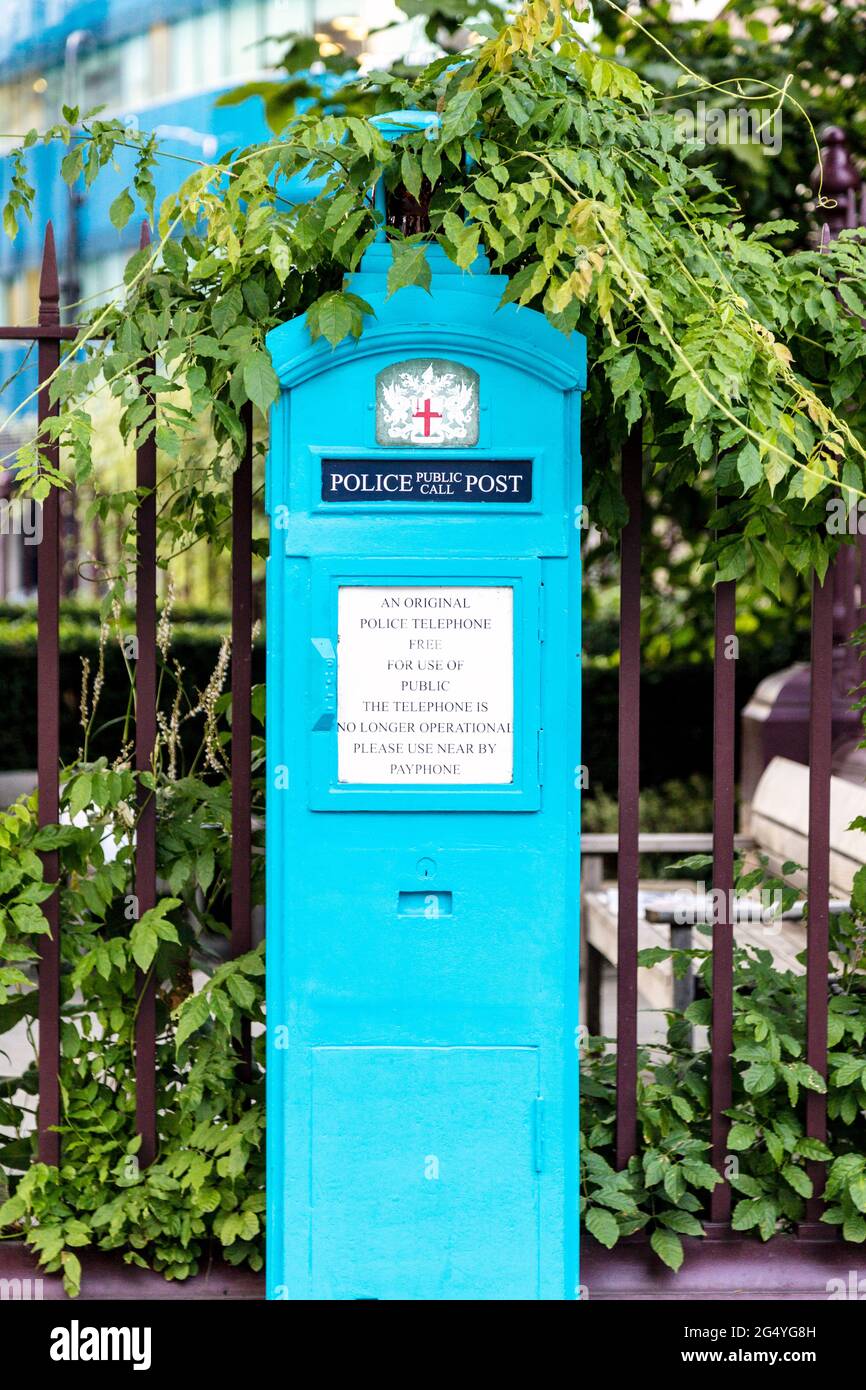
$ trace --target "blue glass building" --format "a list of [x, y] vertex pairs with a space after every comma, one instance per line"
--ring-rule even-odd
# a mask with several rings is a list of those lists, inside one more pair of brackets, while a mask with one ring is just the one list
[[[218, 96], [246, 82], [271, 75], [283, 46], [278, 37], [298, 31], [315, 32], [322, 44], [336, 40], [357, 53], [367, 28], [360, 14], [369, 0], [131, 0], [3, 0], [0, 33], [0, 197], [5, 201], [10, 175], [8, 151], [31, 127], [42, 131], [58, 118], [64, 104], [86, 111], [97, 107], [137, 128], [158, 132], [163, 153], [157, 180], [159, 202], [191, 171], [188, 159], [214, 160], [231, 147], [244, 146], [268, 136], [261, 102], [254, 98], [236, 106], [216, 106]], [[60, 265], [62, 303], [68, 305], [91, 301], [122, 281], [123, 266], [139, 240], [140, 219], [135, 216], [121, 233], [110, 224], [109, 206], [125, 179], [107, 170], [89, 191], [68, 189], [60, 175], [61, 145], [38, 146], [27, 155], [36, 198], [33, 222], [23, 221], [14, 242], [0, 235], [0, 324], [23, 324], [35, 321], [42, 242], [47, 221], [53, 222]], [[0, 456], [8, 461], [18, 441], [32, 436], [34, 420], [23, 412], [5, 427], [11, 412], [28, 398], [35, 385], [34, 356], [11, 344], [0, 347]], [[23, 587], [0, 573], [0, 596]], [[12, 480], [0, 463], [0, 492]]]

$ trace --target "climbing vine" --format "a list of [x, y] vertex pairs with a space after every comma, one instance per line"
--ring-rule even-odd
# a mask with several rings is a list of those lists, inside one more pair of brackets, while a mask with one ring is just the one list
[[[98, 390], [119, 400], [124, 438], [139, 443], [154, 427], [163, 460], [163, 490], [175, 500], [160, 511], [162, 535], [176, 546], [200, 536], [225, 545], [228, 513], [221, 501], [244, 434], [240, 412], [247, 401], [265, 414], [278, 389], [265, 346], [266, 331], [290, 315], [305, 313], [311, 334], [334, 343], [361, 332], [371, 309], [352, 290], [352, 274], [378, 231], [372, 191], [382, 178], [430, 204], [430, 234], [388, 232], [393, 256], [387, 288], [430, 283], [423, 242], [431, 235], [465, 269], [484, 248], [495, 271], [509, 276], [502, 298], [539, 309], [563, 332], [584, 331], [591, 343], [587, 416], [605, 427], [588, 430], [589, 511], [600, 528], [615, 529], [623, 518], [614, 462], [625, 432], [643, 417], [655, 474], [720, 497], [723, 538], [705, 555], [717, 578], [739, 578], [754, 566], [773, 590], [785, 563], [824, 574], [831, 542], [822, 531], [828, 496], [839, 488], [854, 502], [866, 492], [862, 393], [864, 244], [856, 232], [823, 250], [784, 254], [773, 246], [787, 225], [776, 221], [748, 233], [736, 206], [707, 165], [691, 163], [674, 114], [635, 72], [593, 52], [582, 25], [587, 7], [538, 3], [526, 7], [470, 50], [435, 61], [418, 74], [375, 73], [352, 84], [351, 115], [341, 112], [338, 87], [264, 144], [231, 152], [215, 164], [195, 163], [176, 195], [155, 210], [153, 168], [161, 153], [154, 138], [75, 111], [42, 137], [30, 132], [20, 149], [3, 218], [10, 233], [32, 204], [25, 151], [39, 139], [68, 142], [63, 177], [92, 183], [108, 165], [129, 167], [129, 183], [112, 203], [111, 219], [121, 227], [138, 212], [156, 220], [160, 236], [130, 259], [121, 293], [90, 317], [86, 331], [103, 335], [70, 352], [53, 383], [61, 414], [45, 431], [66, 446], [76, 482], [90, 477], [94, 458], [85, 401]], [[439, 127], [388, 143], [368, 115], [409, 105], [439, 113]], [[203, 417], [210, 417], [210, 456], [190, 465], [187, 453]], [[155, 352], [160, 369], [141, 372]], [[128, 576], [116, 574], [114, 599]]]

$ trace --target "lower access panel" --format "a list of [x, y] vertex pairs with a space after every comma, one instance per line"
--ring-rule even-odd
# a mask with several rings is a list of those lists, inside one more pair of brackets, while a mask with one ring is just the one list
[[536, 1299], [539, 1295], [539, 1215], [538, 1052], [531, 1047], [322, 1047], [313, 1049], [311, 1189], [312, 1297], [322, 1299]]

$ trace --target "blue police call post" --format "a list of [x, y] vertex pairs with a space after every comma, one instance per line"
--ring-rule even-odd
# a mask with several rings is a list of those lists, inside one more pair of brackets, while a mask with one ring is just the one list
[[[578, 920], [580, 741], [580, 393], [585, 385], [585, 341], [562, 335], [537, 311], [499, 303], [505, 284], [481, 254], [466, 274], [430, 244], [431, 293], [413, 286], [386, 297], [391, 251], [383, 235], [368, 251], [350, 287], [374, 309], [362, 335], [332, 349], [298, 318], [275, 329], [267, 340], [282, 391], [273, 411], [267, 485], [269, 518], [267, 751], [268, 1297], [278, 1299], [571, 1299], [578, 1296]], [[401, 112], [378, 120], [392, 139], [431, 116]]]

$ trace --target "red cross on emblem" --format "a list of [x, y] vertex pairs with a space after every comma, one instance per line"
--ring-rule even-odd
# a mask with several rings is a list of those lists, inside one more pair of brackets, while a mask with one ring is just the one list
[[441, 413], [431, 410], [431, 401], [429, 398], [424, 401], [423, 409], [416, 411], [413, 418], [421, 418], [424, 422], [424, 427], [423, 431], [424, 437], [429, 437], [431, 421], [435, 418], [442, 419]]

